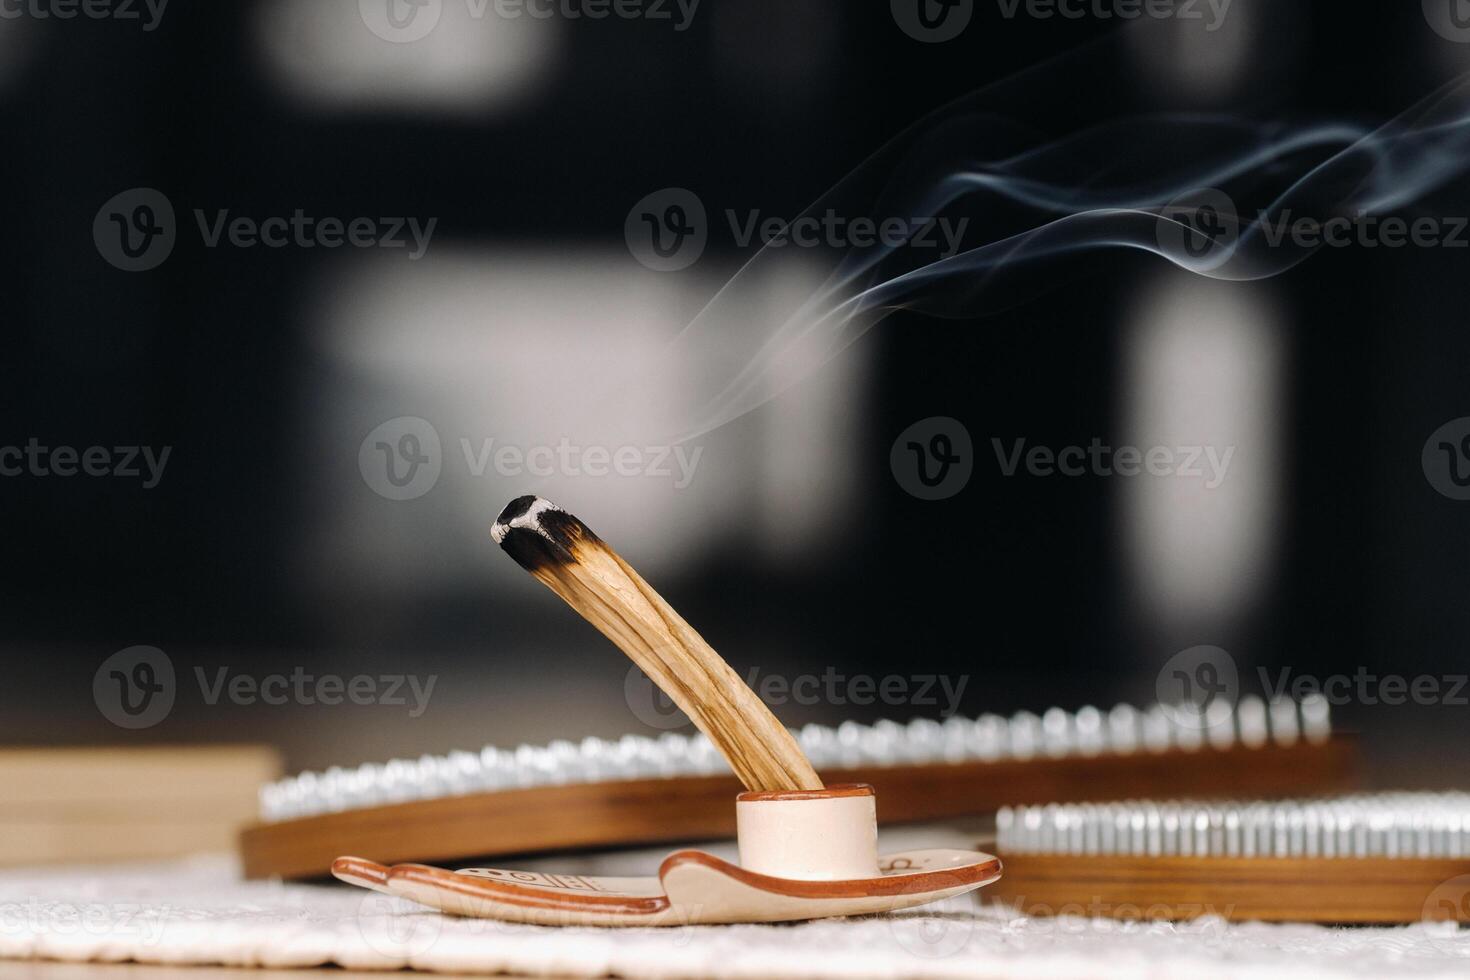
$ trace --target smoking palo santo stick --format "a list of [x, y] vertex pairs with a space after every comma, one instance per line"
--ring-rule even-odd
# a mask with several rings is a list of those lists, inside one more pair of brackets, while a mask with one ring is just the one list
[[509, 503], [492, 527], [492, 537], [510, 556], [603, 633], [658, 685], [714, 744], [749, 791], [818, 790], [824, 786], [793, 737], [727, 663], [624, 560], [577, 518], [541, 498], [526, 495]]

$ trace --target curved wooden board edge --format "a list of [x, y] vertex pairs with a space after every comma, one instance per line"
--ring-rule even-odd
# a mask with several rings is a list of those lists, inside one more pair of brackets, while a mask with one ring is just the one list
[[819, 881], [787, 879], [754, 873], [702, 851], [688, 850], [673, 853], [662, 862], [657, 877], [613, 878], [490, 869], [447, 870], [414, 864], [386, 866], [355, 857], [337, 858], [331, 873], [346, 883], [405, 898], [453, 915], [546, 925], [659, 926], [774, 922], [887, 912], [922, 905], [972, 891], [1001, 877], [1001, 860], [986, 853], [945, 849], [927, 849], [889, 855], [880, 860], [881, 875], [867, 879]]

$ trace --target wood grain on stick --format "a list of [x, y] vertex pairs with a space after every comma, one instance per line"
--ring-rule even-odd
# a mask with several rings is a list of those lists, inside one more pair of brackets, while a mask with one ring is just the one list
[[492, 528], [492, 538], [521, 565], [603, 633], [660, 687], [713, 743], [749, 790], [821, 789], [823, 784], [791, 734], [713, 648], [631, 567], [577, 518], [540, 498], [525, 496], [509, 503]]

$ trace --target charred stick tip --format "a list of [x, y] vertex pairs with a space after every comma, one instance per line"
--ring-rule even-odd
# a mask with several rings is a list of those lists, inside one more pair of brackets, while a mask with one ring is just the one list
[[543, 498], [527, 495], [512, 500], [501, 513], [491, 529], [491, 538], [525, 569], [531, 570], [551, 564], [567, 564], [575, 561], [572, 551], [579, 541], [597, 541], [596, 537], [579, 519]]

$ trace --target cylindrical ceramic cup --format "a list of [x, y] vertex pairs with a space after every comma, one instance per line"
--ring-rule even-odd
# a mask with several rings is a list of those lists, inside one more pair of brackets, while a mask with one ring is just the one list
[[875, 795], [872, 786], [864, 784], [833, 785], [821, 790], [747, 792], [737, 795], [736, 813], [740, 864], [746, 870], [775, 877], [806, 880], [870, 879], [878, 875]]

